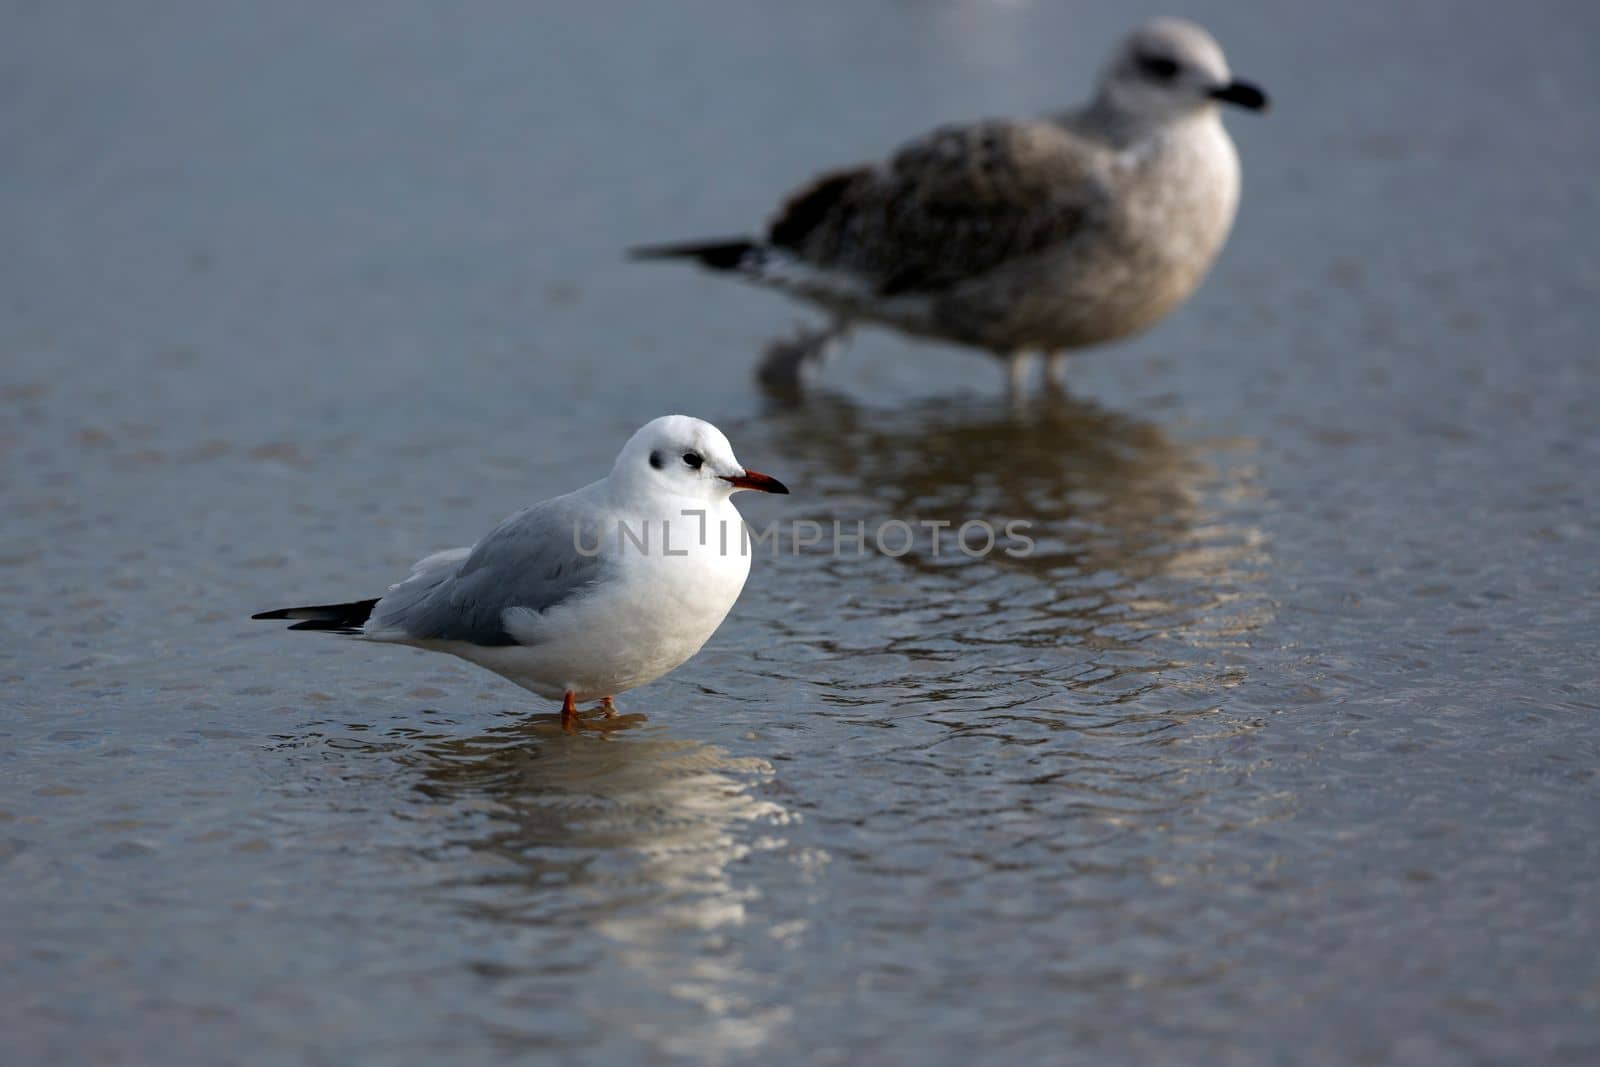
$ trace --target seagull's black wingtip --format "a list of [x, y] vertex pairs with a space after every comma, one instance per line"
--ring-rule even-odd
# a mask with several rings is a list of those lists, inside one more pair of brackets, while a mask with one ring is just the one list
[[267, 611], [251, 615], [252, 620], [301, 620], [288, 629], [295, 630], [326, 630], [345, 633], [359, 633], [380, 598], [336, 604], [305, 606]]

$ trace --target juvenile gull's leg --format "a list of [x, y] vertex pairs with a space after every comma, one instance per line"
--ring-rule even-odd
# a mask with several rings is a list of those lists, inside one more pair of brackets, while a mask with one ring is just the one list
[[1007, 356], [1008, 388], [1013, 399], [1019, 399], [1026, 395], [1037, 360], [1036, 353], [1028, 351], [1018, 351]]
[[768, 388], [778, 390], [797, 390], [802, 384], [802, 376], [807, 365], [821, 365], [834, 351], [838, 342], [848, 335], [850, 327], [849, 319], [836, 318], [824, 327], [813, 329], [802, 328], [793, 336], [776, 339], [767, 346], [757, 370], [758, 382]]
[[575, 732], [578, 718], [574, 692], [569, 690], [565, 694], [561, 714], [561, 725], [563, 730], [569, 733]]
[[617, 717], [617, 713], [613, 696], [606, 696], [602, 698], [601, 706], [601, 710], [605, 718], [609, 719]]
[[1048, 384], [1056, 390], [1065, 391], [1067, 387], [1067, 375], [1070, 353], [1065, 350], [1059, 350], [1049, 354], [1046, 374]]

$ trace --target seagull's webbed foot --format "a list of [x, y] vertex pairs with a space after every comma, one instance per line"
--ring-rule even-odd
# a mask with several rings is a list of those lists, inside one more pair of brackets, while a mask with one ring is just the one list
[[602, 722], [584, 719], [582, 711], [578, 708], [575, 691], [567, 691], [564, 696], [560, 721], [562, 730], [570, 734], [583, 730], [598, 730], [603, 732], [629, 728], [645, 720], [643, 715], [620, 715], [612, 696], [603, 697], [599, 705], [589, 711], [600, 713]]

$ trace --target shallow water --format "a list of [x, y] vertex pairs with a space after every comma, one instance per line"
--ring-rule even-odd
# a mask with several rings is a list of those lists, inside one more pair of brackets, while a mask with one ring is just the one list
[[[18, 1063], [428, 1063], [512, 1060], [775, 1062], [1396, 1063], [1591, 1062], [1600, 1051], [1597, 663], [1600, 517], [1594, 166], [1593, 12], [1579, 6], [1430, 3], [1355, 15], [1327, 4], [1193, 4], [1278, 109], [1229, 119], [1245, 159], [1246, 197], [1232, 245], [1196, 300], [1145, 339], [1078, 361], [1072, 398], [1007, 405], [998, 369], [968, 355], [866, 333], [801, 406], [763, 400], [750, 381], [755, 351], [802, 314], [775, 298], [681, 271], [623, 263], [626, 244], [741, 229], [808, 170], [859, 157], [941, 119], [1044, 109], [1074, 98], [1127, 16], [1113, 5], [688, 3], [656, 8], [382, 5], [19, 6], [0, 35], [4, 135], [0, 337], [0, 1026]], [[421, 554], [470, 539], [512, 508], [602, 475], [627, 432], [666, 409], [708, 416], [796, 494], [742, 503], [753, 520], [1030, 519], [1033, 556], [783, 554], [761, 560], [727, 625], [683, 670], [623, 698], [621, 729], [567, 737], [527, 694], [446, 658], [288, 634], [245, 617], [300, 598], [370, 595]]]

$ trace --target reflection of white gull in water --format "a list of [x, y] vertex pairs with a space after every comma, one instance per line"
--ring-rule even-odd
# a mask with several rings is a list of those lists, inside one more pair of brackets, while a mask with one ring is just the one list
[[887, 160], [827, 173], [791, 196], [761, 239], [738, 238], [635, 249], [637, 258], [684, 258], [808, 300], [833, 317], [827, 329], [772, 348], [761, 377], [772, 385], [794, 385], [806, 363], [815, 363], [859, 320], [981, 349], [1010, 362], [1013, 386], [1020, 384], [1030, 354], [1050, 354], [1052, 378], [1061, 379], [1067, 351], [1122, 338], [1151, 326], [1187, 298], [1204, 277], [1230, 232], [1239, 194], [1239, 161], [1218, 113], [1219, 102], [1260, 111], [1267, 103], [1260, 89], [1233, 78], [1221, 49], [1203, 28], [1177, 19], [1159, 17], [1134, 30], [1111, 56], [1092, 102], [1078, 110], [1035, 120], [994, 120], [940, 128], [899, 148]]
[[[448, 804], [471, 826], [468, 858], [452, 857], [449, 876], [470, 915], [513, 929], [534, 928], [553, 938], [567, 931], [598, 932], [614, 948], [606, 953], [622, 998], [630, 984], [697, 1006], [691, 1031], [673, 1011], [653, 1018], [637, 996], [629, 1012], [606, 1016], [607, 1025], [631, 1027], [639, 1037], [681, 1054], [713, 1048], [732, 1051], [759, 1047], [787, 1016], [780, 1010], [750, 1005], [743, 995], [751, 983], [734, 951], [714, 950], [730, 928], [743, 927], [754, 890], [736, 878], [737, 867], [758, 855], [790, 849], [785, 830], [797, 818], [780, 804], [751, 794], [772, 776], [772, 766], [760, 758], [733, 757], [720, 748], [629, 728], [642, 717], [621, 716], [620, 732], [604, 738], [585, 734], [559, 746], [543, 744], [543, 722], [523, 721], [472, 739], [436, 741], [421, 753], [405, 757], [424, 773], [418, 788], [434, 800]], [[802, 878], [824, 858], [794, 851]], [[780, 939], [796, 937], [802, 924], [757, 933]]]
[[[717, 629], [743, 589], [751, 562], [740, 541], [744, 527], [730, 497], [741, 490], [788, 493], [778, 480], [740, 465], [723, 433], [707, 422], [675, 414], [651, 421], [626, 443], [607, 478], [515, 513], [471, 547], [436, 553], [415, 564], [411, 575], [381, 597], [346, 603], [272, 610], [253, 618], [300, 620], [289, 629], [323, 631], [451, 653], [488, 669], [542, 696], [563, 700], [563, 726], [570, 730], [578, 722], [575, 701], [601, 698], [609, 715], [613, 695], [652, 681], [690, 659]], [[675, 520], [680, 538], [669, 550], [667, 532]], [[624, 529], [643, 540], [625, 543]], [[652, 528], [660, 540], [650, 545]]]

